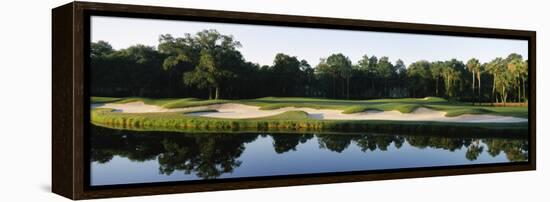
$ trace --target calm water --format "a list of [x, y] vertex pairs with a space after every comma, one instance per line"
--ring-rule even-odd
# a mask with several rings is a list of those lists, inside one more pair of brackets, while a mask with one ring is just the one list
[[528, 139], [469, 138], [410, 135], [365, 133], [361, 134], [284, 134], [262, 133], [238, 133], [234, 134], [208, 133], [189, 134], [183, 133], [122, 131], [92, 126], [91, 141], [91, 185], [105, 185], [209, 179], [264, 176], [385, 169], [493, 163], [517, 161], [526, 161], [528, 154]]

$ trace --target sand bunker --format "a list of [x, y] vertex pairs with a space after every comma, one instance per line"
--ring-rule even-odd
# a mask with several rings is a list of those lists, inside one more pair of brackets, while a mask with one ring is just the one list
[[168, 109], [153, 105], [149, 105], [142, 102], [130, 102], [132, 103], [117, 104], [113, 103], [103, 104], [94, 104], [91, 108], [109, 108], [114, 109], [118, 112], [127, 113], [141, 113], [164, 112], [181, 112], [203, 110], [210, 110], [214, 109], [218, 112], [203, 112], [189, 113], [186, 115], [232, 119], [257, 118], [276, 115], [288, 111], [304, 111], [308, 113], [309, 118], [315, 119], [334, 120], [384, 120], [407, 121], [426, 121], [449, 122], [480, 123], [504, 123], [527, 122], [527, 119], [514, 117], [493, 115], [479, 115], [467, 114], [454, 117], [445, 117], [446, 112], [442, 111], [433, 110], [426, 108], [419, 108], [410, 113], [402, 113], [398, 111], [381, 111], [371, 110], [363, 112], [350, 114], [343, 114], [341, 110], [321, 109], [288, 107], [271, 110], [259, 110], [260, 107], [241, 104], [228, 103], [224, 104], [217, 104], [205, 106], [184, 108]]

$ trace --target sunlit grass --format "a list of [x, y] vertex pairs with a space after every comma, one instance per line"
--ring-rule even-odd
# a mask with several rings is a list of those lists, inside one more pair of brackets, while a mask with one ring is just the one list
[[294, 107], [299, 108], [303, 107], [317, 109], [329, 109], [342, 110], [342, 113], [349, 114], [363, 112], [370, 110], [387, 111], [395, 110], [404, 113], [410, 113], [419, 108], [422, 107], [446, 112], [446, 116], [458, 116], [466, 114], [484, 114], [519, 117], [524, 118], [528, 116], [528, 107], [515, 107], [507, 106], [503, 107], [485, 106], [475, 106], [468, 103], [454, 102], [450, 102], [445, 99], [436, 97], [418, 98], [382, 99], [364, 100], [345, 100], [317, 98], [281, 97], [266, 97], [255, 99], [229, 100], [209, 100], [193, 98], [167, 98], [157, 99], [134, 97], [124, 98], [102, 97], [91, 97], [92, 103], [106, 103], [110, 102], [117, 103], [143, 102], [147, 104], [155, 105], [170, 109], [203, 106], [218, 104], [231, 103], [251, 105], [260, 107], [261, 110], [271, 110], [289, 107]]
[[527, 132], [527, 123], [455, 123], [420, 121], [395, 121], [373, 120], [321, 120], [309, 118], [307, 113], [303, 111], [290, 111], [272, 116], [259, 118], [237, 119], [227, 119], [195, 116], [184, 113], [167, 112], [165, 113], [123, 113], [115, 112], [111, 109], [101, 108], [97, 108], [91, 110], [91, 120], [93, 124], [106, 127], [122, 129], [137, 130], [166, 131], [183, 131], [206, 130], [218, 131], [229, 130], [254, 130], [261, 131], [302, 130], [325, 131], [329, 130], [340, 131], [398, 132], [431, 133], [449, 133], [466, 134], [483, 133], [489, 130], [493, 131], [492, 135], [506, 136], [506, 134], [522, 134]]

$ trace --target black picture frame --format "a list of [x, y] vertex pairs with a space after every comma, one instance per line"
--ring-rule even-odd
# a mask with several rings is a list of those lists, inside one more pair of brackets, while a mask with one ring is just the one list
[[[298, 16], [222, 11], [114, 4], [83, 2], [72, 2], [52, 10], [52, 95], [52, 188], [53, 192], [71, 199], [84, 199], [144, 195], [194, 192], [252, 188], [364, 181], [469, 174], [535, 170], [536, 164], [536, 32], [530, 31], [437, 25], [376, 21]], [[235, 23], [246, 24], [285, 26], [386, 32], [480, 37], [528, 40], [529, 74], [529, 155], [528, 162], [419, 168], [338, 173], [308, 174], [271, 177], [257, 177], [237, 179], [226, 179], [207, 181], [177, 182], [103, 186], [93, 187], [89, 186], [89, 140], [87, 135], [89, 118], [88, 82], [89, 78], [88, 58], [90, 39], [90, 18], [93, 15], [161, 19]]]

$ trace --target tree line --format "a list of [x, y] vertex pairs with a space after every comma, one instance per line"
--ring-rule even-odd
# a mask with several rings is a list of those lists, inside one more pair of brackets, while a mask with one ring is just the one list
[[238, 50], [242, 45], [231, 36], [222, 34], [215, 30], [204, 30], [193, 35], [188, 33], [181, 37], [174, 37], [170, 34], [160, 35], [158, 46], [134, 45], [124, 49], [114, 50], [110, 44], [104, 41], [92, 42], [90, 47], [91, 69], [91, 95], [98, 96], [126, 97], [131, 96], [158, 97], [191, 97], [215, 99], [238, 99], [277, 96], [319, 97], [345, 99], [362, 99], [439, 96], [462, 101], [493, 102], [524, 102], [528, 100], [528, 65], [521, 55], [512, 53], [505, 58], [498, 57], [487, 63], [480, 63], [478, 59], [473, 58], [465, 62], [454, 59], [443, 61], [417, 61], [406, 67], [403, 61], [399, 59], [392, 63], [387, 56], [365, 55], [355, 63], [342, 53], [335, 53], [320, 59], [319, 63], [313, 66], [303, 59], [283, 53], [276, 54], [272, 65], [261, 65], [247, 61]]

